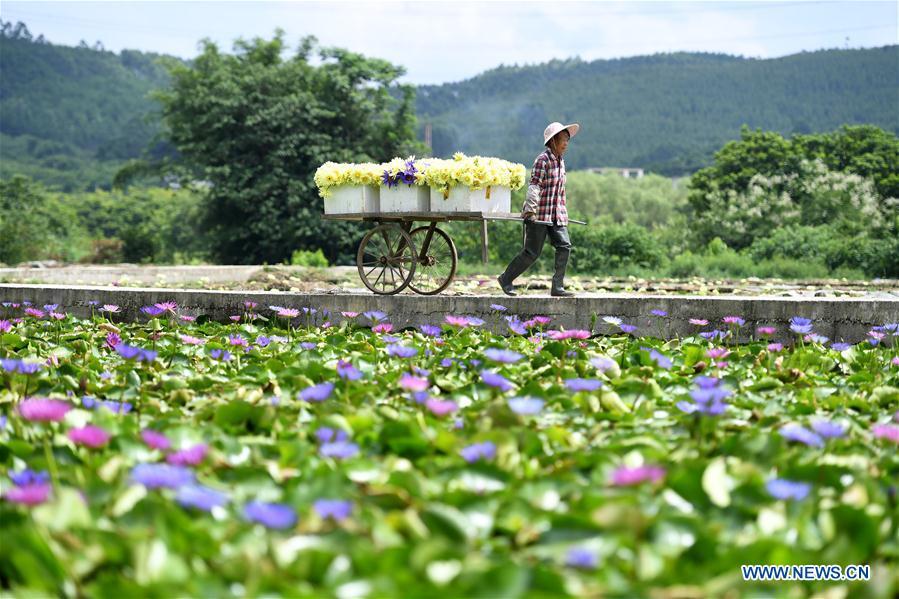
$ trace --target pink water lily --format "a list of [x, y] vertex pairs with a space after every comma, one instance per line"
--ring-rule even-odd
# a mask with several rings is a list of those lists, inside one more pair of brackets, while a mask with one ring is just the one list
[[21, 402], [18, 407], [19, 412], [24, 419], [35, 422], [60, 422], [73, 407], [66, 402], [60, 400], [45, 398], [31, 398]]
[[91, 425], [70, 429], [67, 435], [71, 441], [78, 445], [85, 446], [91, 448], [97, 448], [102, 447], [108, 443], [110, 436], [105, 430], [97, 426]]
[[655, 483], [663, 479], [666, 473], [665, 469], [659, 466], [648, 465], [631, 468], [623, 466], [618, 468], [612, 473], [611, 484], [615, 486], [630, 486], [639, 484], [648, 481]]
[[458, 409], [458, 405], [453, 400], [442, 400], [435, 398], [430, 398], [425, 402], [425, 406], [430, 412], [439, 417], [445, 416], [454, 412]]
[[425, 391], [431, 386], [427, 378], [418, 377], [408, 373], [403, 373], [400, 378], [399, 385], [404, 389], [411, 391]]

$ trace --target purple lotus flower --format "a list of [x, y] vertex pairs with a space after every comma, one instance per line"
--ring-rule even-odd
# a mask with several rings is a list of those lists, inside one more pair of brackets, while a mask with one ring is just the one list
[[722, 322], [729, 324], [735, 324], [739, 327], [745, 326], [745, 320], [738, 316], [726, 316], [722, 318]]
[[479, 460], [492, 460], [496, 454], [496, 447], [494, 443], [486, 440], [485, 442], [472, 444], [465, 447], [460, 450], [460, 454], [466, 462], [473, 463]]
[[761, 326], [756, 329], [758, 334], [764, 336], [770, 336], [774, 334], [778, 330], [774, 327], [768, 326]]
[[118, 305], [110, 304], [105, 304], [97, 310], [100, 312], [111, 313], [120, 313], [120, 308]]
[[401, 338], [393, 335], [384, 335], [380, 338], [387, 344], [393, 344], [401, 342]]
[[70, 440], [76, 444], [91, 448], [97, 448], [102, 447], [108, 443], [110, 436], [105, 430], [97, 426], [91, 425], [75, 428], [68, 431], [67, 435]]
[[93, 405], [91, 406], [86, 405], [85, 402], [90, 398], [86, 397], [81, 402], [87, 407], [101, 407], [115, 414], [125, 414], [130, 413], [133, 407], [131, 403], [127, 402], [120, 402], [113, 400], [92, 401]]
[[594, 552], [588, 549], [580, 547], [573, 547], [566, 552], [565, 565], [569, 567], [587, 570], [595, 570], [598, 564], [598, 558]]
[[669, 314], [666, 311], [658, 309], [653, 309], [652, 311], [651, 309], [651, 314], [661, 317], [665, 317]]
[[521, 415], [537, 415], [543, 408], [545, 403], [542, 399], [526, 396], [511, 398], [508, 402], [509, 408], [515, 413]]
[[348, 437], [347, 433], [341, 429], [333, 429], [329, 427], [321, 427], [316, 431], [315, 436], [320, 443], [347, 441]]
[[166, 457], [166, 462], [176, 466], [198, 466], [205, 458], [208, 451], [208, 445], [201, 443], [173, 452]]
[[163, 434], [157, 431], [150, 429], [144, 429], [141, 433], [141, 437], [144, 443], [150, 448], [158, 450], [167, 450], [171, 445], [171, 441]]
[[781, 428], [779, 432], [781, 436], [790, 441], [802, 443], [809, 446], [818, 447], [823, 447], [824, 443], [821, 437], [817, 434], [797, 424], [791, 423]]
[[614, 470], [610, 481], [613, 486], [630, 486], [640, 484], [644, 482], [649, 481], [656, 483], [662, 480], [666, 474], [666, 470], [659, 466], [647, 465], [631, 468], [622, 466]]
[[149, 316], [154, 317], [161, 315], [165, 311], [157, 306], [142, 306], [141, 311]]
[[191, 484], [194, 480], [194, 472], [187, 467], [164, 464], [152, 464], [146, 463], [137, 465], [132, 469], [131, 477], [134, 482], [141, 484], [150, 489], [165, 488], [176, 489], [184, 485]]
[[491, 309], [501, 312], [507, 311], [508, 309], [507, 307], [499, 304], [490, 304]]
[[19, 412], [24, 419], [34, 422], [60, 422], [72, 408], [70, 404], [60, 400], [45, 398], [33, 398], [27, 399], [19, 403], [18, 408]]
[[831, 348], [837, 351], [842, 352], [847, 350], [853, 347], [853, 344], [849, 343], [837, 342], [839, 343], [832, 343]]
[[794, 332], [800, 334], [806, 334], [812, 331], [812, 327], [811, 320], [803, 317], [794, 316], [791, 320], [790, 329]]
[[0, 366], [4, 371], [23, 374], [33, 374], [45, 366], [39, 362], [33, 362], [16, 359], [2, 359], [0, 362]]
[[709, 321], [705, 319], [697, 319], [693, 318], [689, 319], [690, 324], [691, 324], [699, 326], [707, 326], [709, 323]]
[[628, 334], [632, 333], [637, 330], [637, 325], [625, 324], [624, 323], [619, 326], [619, 329], [623, 332]]
[[229, 500], [225, 494], [210, 488], [195, 484], [180, 486], [176, 494], [175, 499], [182, 507], [193, 508], [208, 512], [217, 507], [224, 506]]
[[134, 360], [138, 362], [151, 362], [155, 360], [157, 356], [157, 352], [150, 350], [146, 350], [138, 347], [127, 345], [123, 343], [120, 343], [115, 346], [115, 351], [122, 357], [129, 360]]
[[767, 350], [770, 352], [774, 353], [779, 352], [783, 350], [783, 344], [781, 343], [772, 343], [767, 345]]
[[337, 441], [333, 442], [325, 443], [320, 446], [320, 454], [325, 457], [330, 457], [338, 459], [348, 459], [358, 454], [359, 449], [357, 444], [347, 441]]
[[435, 398], [430, 398], [425, 401], [425, 407], [433, 414], [439, 417], [443, 417], [458, 410], [458, 406], [453, 400], [442, 400]]
[[817, 420], [812, 423], [811, 427], [821, 438], [839, 438], [845, 436], [847, 430], [840, 424], [825, 420]]
[[698, 387], [690, 392], [693, 403], [685, 401], [677, 402], [676, 407], [683, 412], [690, 414], [696, 413], [715, 416], [722, 414], [727, 408], [725, 401], [733, 392], [721, 386], [721, 381], [715, 377], [697, 376], [693, 383]]
[[381, 311], [374, 310], [376, 311], [372, 311], [364, 312], [363, 316], [372, 322], [378, 322], [387, 318], [387, 314]]
[[387, 347], [387, 352], [389, 356], [403, 358], [411, 358], [418, 354], [418, 350], [413, 347], [405, 346], [398, 344], [393, 344], [388, 346]]
[[291, 318], [296, 318], [299, 314], [299, 310], [291, 308], [280, 308], [277, 312], [277, 316], [290, 319]]
[[271, 342], [271, 338], [261, 335], [257, 337], [255, 342], [258, 347], [264, 348], [268, 346]]
[[351, 501], [335, 499], [319, 499], [314, 502], [313, 507], [320, 518], [325, 519], [330, 518], [337, 521], [341, 521], [349, 518], [352, 513], [353, 505]]
[[12, 325], [10, 321], [6, 320], [0, 320], [0, 333], [6, 333], [12, 330]]
[[673, 363], [671, 359], [655, 349], [650, 349], [649, 352], [650, 359], [656, 363], [660, 368], [667, 370], [671, 368]]
[[527, 329], [521, 321], [517, 316], [507, 316], [506, 318], [507, 324], [510, 330], [515, 333], [519, 335], [527, 335]]
[[499, 374], [486, 370], [482, 370], [480, 373], [481, 379], [485, 384], [491, 387], [497, 388], [504, 392], [511, 390], [513, 386], [509, 381]]
[[583, 392], [581, 391], [592, 392], [602, 387], [602, 382], [595, 379], [571, 378], [564, 381], [569, 391], [576, 392]]
[[211, 349], [209, 352], [210, 357], [215, 360], [218, 360], [222, 362], [226, 362], [232, 360], [232, 355], [229, 351], [221, 349]]
[[792, 499], [799, 501], [805, 498], [809, 493], [811, 489], [811, 485], [807, 483], [785, 479], [779, 479], [775, 478], [770, 480], [766, 484], [766, 488], [771, 496], [777, 499], [786, 500]]
[[337, 371], [338, 375], [341, 379], [353, 381], [359, 379], [363, 376], [362, 372], [353, 366], [350, 362], [340, 359], [337, 364]]
[[730, 332], [715, 329], [715, 330], [703, 332], [700, 332], [700, 336], [708, 340], [713, 340], [718, 339], [722, 340], [726, 338], [730, 335]]
[[441, 332], [441, 328], [437, 326], [426, 324], [419, 326], [419, 329], [423, 335], [430, 337], [435, 337], [439, 336]]
[[15, 486], [23, 486], [33, 484], [41, 484], [49, 482], [50, 478], [46, 471], [35, 471], [27, 468], [19, 472], [10, 471], [8, 474], [10, 479]]
[[285, 504], [268, 503], [257, 501], [252, 501], [245, 506], [244, 511], [244, 515], [249, 521], [261, 524], [270, 529], [285, 529], [293, 527], [296, 523], [297, 517], [293, 508]]
[[523, 358], [523, 355], [512, 350], [496, 348], [488, 348], [484, 353], [487, 358], [495, 362], [507, 364], [516, 362]]
[[617, 365], [616, 361], [610, 358], [603, 356], [598, 356], [590, 360], [590, 364], [600, 372], [603, 373]]
[[330, 382], [326, 382], [304, 388], [298, 395], [298, 399], [309, 402], [320, 402], [329, 398], [334, 390], [334, 383]]

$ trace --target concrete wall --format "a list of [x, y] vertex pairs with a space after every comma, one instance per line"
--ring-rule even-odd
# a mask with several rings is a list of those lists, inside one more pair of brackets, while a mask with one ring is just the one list
[[[509, 314], [517, 314], [523, 318], [541, 314], [552, 317], [554, 327], [589, 329], [595, 314], [595, 333], [610, 333], [614, 329], [600, 319], [604, 316], [616, 316], [639, 327], [635, 333], [670, 338], [695, 333], [699, 328], [688, 323], [689, 318], [703, 318], [722, 329], [721, 318], [732, 314], [746, 319], [742, 340], [759, 325], [778, 326], [778, 338], [789, 338], [788, 321], [794, 315], [813, 319], [816, 332], [836, 341], [857, 342], [864, 339], [871, 326], [899, 321], [899, 299], [761, 297], [621, 294], [586, 294], [572, 298], [554, 298], [546, 296], [509, 297], [503, 296], [419, 296], [415, 295], [379, 296], [372, 294], [298, 294], [279, 292], [240, 292], [138, 288], [82, 287], [38, 285], [0, 285], [0, 301], [21, 302], [27, 300], [38, 306], [55, 302], [64, 311], [83, 318], [91, 313], [90, 300], [119, 305], [122, 311], [115, 319], [124, 321], [147, 320], [139, 307], [163, 301], [177, 301], [181, 313], [225, 322], [230, 315], [242, 313], [244, 300], [259, 303], [258, 313], [271, 316], [268, 306], [325, 308], [333, 312], [382, 310], [388, 314], [388, 320], [398, 327], [441, 323], [446, 314], [479, 316], [491, 323], [498, 322], [498, 313], [489, 306], [494, 303], [506, 306]], [[665, 310], [669, 316], [660, 318], [651, 314], [652, 309]]]

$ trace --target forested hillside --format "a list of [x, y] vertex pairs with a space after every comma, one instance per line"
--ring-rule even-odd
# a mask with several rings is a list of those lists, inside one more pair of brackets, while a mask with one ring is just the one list
[[[540, 148], [540, 132], [549, 120], [579, 121], [584, 127], [566, 160], [570, 169], [600, 166], [636, 166], [667, 175], [685, 175], [711, 163], [713, 155], [725, 142], [739, 138], [742, 124], [788, 135], [832, 131], [845, 124], [873, 124], [893, 133], [899, 132], [899, 46], [860, 50], [828, 50], [763, 61], [716, 54], [683, 53], [586, 62], [578, 59], [556, 60], [536, 66], [501, 66], [464, 82], [417, 88], [416, 108], [421, 139], [426, 123], [432, 126], [434, 155], [447, 156], [456, 151], [499, 156], [528, 164]], [[159, 55], [136, 51], [108, 52], [101, 45], [72, 47], [54, 45], [32, 35], [23, 24], [1, 23], [0, 54], [0, 178], [20, 173], [67, 191], [109, 186], [116, 171], [128, 160], [147, 152], [157, 156], [170, 150], [164, 140], [154, 140], [159, 130], [158, 107], [150, 92], [169, 85]]]
[[584, 126], [566, 159], [570, 169], [603, 166], [636, 166], [671, 175], [684, 174], [710, 163], [713, 153], [729, 140], [739, 138], [741, 125], [789, 134], [830, 131], [844, 124], [873, 124], [892, 132], [899, 132], [899, 45], [874, 49], [817, 51], [768, 60], [747, 59], [724, 55], [684, 53], [588, 62], [575, 59], [554, 61], [536, 66], [502, 66], [466, 81], [417, 89], [417, 113], [421, 124], [432, 124], [434, 154], [442, 155], [457, 151], [502, 156], [513, 161], [530, 162], [540, 147], [540, 134], [547, 121], [578, 121]]
[[68, 189], [76, 189], [110, 182], [113, 174], [123, 160], [138, 156], [149, 147], [159, 129], [158, 106], [149, 93], [167, 85], [167, 72], [157, 61], [160, 55], [127, 50], [118, 54], [103, 50], [101, 45], [72, 47], [54, 45], [33, 36], [25, 27], [4, 23], [0, 48], [0, 175], [25, 174]]

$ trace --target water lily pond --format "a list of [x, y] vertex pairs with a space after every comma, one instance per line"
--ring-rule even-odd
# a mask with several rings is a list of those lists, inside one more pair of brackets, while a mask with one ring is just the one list
[[[119, 323], [119, 307], [97, 304], [90, 319], [67, 316], [65, 307], [4, 303], [0, 311], [0, 588], [5, 596], [178, 597], [446, 597], [775, 596], [893, 597], [899, 589], [899, 326], [884, 322], [858, 344], [835, 343], [815, 333], [815, 323], [797, 314], [786, 331], [761, 325], [746, 345], [731, 342], [747, 325], [738, 314], [714, 323], [694, 315], [695, 335], [664, 342], [611, 315], [600, 316], [591, 330], [558, 330], [550, 318], [513, 314], [497, 303], [489, 320], [450, 313], [416, 329], [397, 330], [386, 313], [329, 313], [325, 306], [235, 306], [230, 323], [201, 322], [180, 314], [174, 302], [145, 306], [141, 323]], [[743, 581], [741, 564], [870, 565], [869, 581]]]

